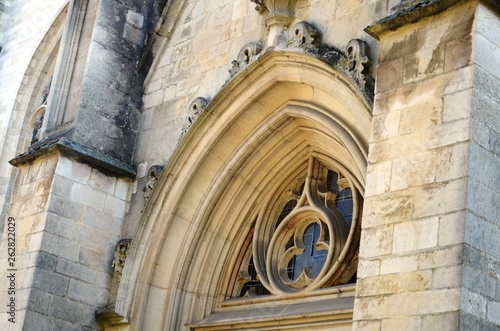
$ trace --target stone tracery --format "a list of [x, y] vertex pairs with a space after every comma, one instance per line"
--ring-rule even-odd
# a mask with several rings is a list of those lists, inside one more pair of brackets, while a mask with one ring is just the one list
[[[251, 296], [268, 293], [258, 289], [263, 285], [271, 294], [280, 295], [307, 290], [307, 291], [347, 282], [357, 269], [350, 266], [356, 259], [357, 241], [352, 239], [356, 236], [358, 224], [358, 213], [361, 198], [348, 178], [343, 177], [337, 170], [331, 170], [314, 157], [310, 157], [306, 179], [294, 187], [301, 186], [299, 194], [285, 195], [284, 199], [289, 200], [280, 211], [284, 198], [272, 199], [263, 205], [257, 221], [256, 229], [253, 235], [253, 258], [247, 252], [242, 262], [240, 277], [247, 283], [241, 283], [245, 289], [240, 295]], [[255, 268], [257, 275], [252, 277], [247, 271]], [[267, 234], [268, 230], [275, 228], [271, 236]]]

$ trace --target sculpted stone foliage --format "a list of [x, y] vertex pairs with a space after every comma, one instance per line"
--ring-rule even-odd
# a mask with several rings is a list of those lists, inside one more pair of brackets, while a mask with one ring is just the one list
[[371, 66], [371, 62], [368, 56], [368, 47], [366, 43], [359, 39], [354, 39], [348, 42], [348, 43], [343, 51], [334, 47], [321, 43], [321, 32], [312, 24], [302, 20], [291, 27], [284, 41], [277, 44], [272, 44], [264, 50], [264, 45], [260, 42], [251, 42], [245, 45], [240, 51], [236, 60], [231, 61], [230, 77], [226, 82], [228, 82], [255, 60], [264, 52], [284, 50], [298, 52], [304, 52], [316, 57], [343, 72], [361, 91], [369, 102], [373, 103], [374, 81], [370, 74]]
[[364, 74], [368, 71], [369, 66], [371, 66], [371, 62], [367, 55], [367, 47], [366, 43], [359, 39], [352, 39], [347, 45], [345, 49], [345, 57], [343, 57], [341, 63], [341, 67], [349, 73], [355, 80], [358, 84], [364, 88], [366, 83], [366, 79]]
[[262, 43], [258, 42], [250, 42], [244, 46], [240, 51], [236, 60], [231, 61], [232, 67], [229, 71], [231, 79], [239, 72], [245, 68], [250, 63], [262, 52], [263, 47]]
[[148, 201], [151, 196], [152, 192], [164, 169], [164, 166], [160, 165], [153, 165], [148, 171], [147, 180], [146, 185], [144, 189], [144, 200]]
[[115, 248], [114, 259], [112, 263], [112, 267], [114, 268], [116, 273], [120, 276], [121, 276], [130, 248], [131, 244], [131, 239], [121, 239], [117, 244]]
[[202, 97], [196, 97], [190, 104], [188, 110], [188, 114], [186, 118], [185, 124], [183, 125], [182, 132], [180, 136], [179, 141], [183, 138], [189, 129], [206, 108], [209, 102], [210, 101]]
[[318, 53], [318, 47], [320, 43], [321, 39], [321, 35], [318, 29], [314, 26], [307, 22], [303, 21], [296, 24], [292, 27], [290, 32], [291, 38], [287, 43], [287, 47], [292, 48], [299, 48], [303, 49], [308, 52], [314, 53]]

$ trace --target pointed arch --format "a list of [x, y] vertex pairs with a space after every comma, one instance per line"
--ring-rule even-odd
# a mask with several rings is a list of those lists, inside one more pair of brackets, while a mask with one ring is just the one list
[[[51, 25], [47, 26], [38, 43], [31, 57], [22, 81], [17, 92], [15, 103], [8, 120], [8, 127], [5, 137], [0, 156], [0, 163], [5, 164], [14, 157], [26, 151], [30, 141], [34, 118], [40, 106], [44, 103], [43, 90], [50, 80], [50, 74], [54, 69], [68, 9], [68, 1], [63, 1], [60, 8]], [[0, 196], [5, 197], [2, 202], [2, 219], [3, 219], [8, 207], [13, 184], [17, 173], [17, 169], [12, 167], [7, 167], [1, 176], [8, 184], [0, 193]]]
[[245, 241], [258, 205], [281, 184], [303, 166], [312, 155], [326, 163], [335, 164], [351, 177], [358, 191], [363, 194], [371, 118], [370, 104], [349, 80], [340, 72], [314, 57], [300, 53], [269, 51], [250, 64], [222, 89], [184, 137], [166, 168], [144, 213], [122, 276], [116, 307], [116, 311], [127, 318], [135, 329], [182, 329], [186, 324], [205, 318], [226, 295], [222, 286], [227, 265], [234, 262], [234, 253]]

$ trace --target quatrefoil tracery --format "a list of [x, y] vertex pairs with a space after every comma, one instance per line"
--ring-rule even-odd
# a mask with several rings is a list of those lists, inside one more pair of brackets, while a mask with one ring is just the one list
[[[350, 192], [352, 186], [348, 179], [341, 176], [339, 171], [331, 172], [316, 159], [312, 157], [309, 162], [307, 174], [300, 190], [289, 196], [288, 203], [279, 203], [271, 199], [263, 209], [267, 211], [260, 214], [258, 221], [258, 229], [275, 229], [271, 236], [264, 233], [256, 233], [254, 239], [254, 258], [255, 266], [263, 285], [268, 288], [271, 293], [278, 294], [291, 293], [304, 290], [310, 290], [331, 285], [336, 271], [341, 266], [339, 259], [348, 251], [351, 219], [353, 206], [352, 202], [339, 210], [339, 201], [345, 198], [354, 199]], [[334, 172], [333, 179], [328, 177]], [[291, 203], [295, 200], [291, 197], [296, 196], [296, 202]], [[282, 206], [283, 211], [279, 210], [278, 206]], [[346, 216], [342, 213], [347, 210]]]

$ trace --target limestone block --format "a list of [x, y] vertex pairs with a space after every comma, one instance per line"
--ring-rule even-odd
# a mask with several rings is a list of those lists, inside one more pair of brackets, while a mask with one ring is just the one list
[[[107, 249], [111, 239], [112, 235], [110, 233], [91, 228], [83, 224], [79, 224], [76, 228], [80, 234], [79, 238], [77, 242], [81, 244], [81, 246], [93, 249]], [[94, 265], [91, 262], [89, 265], [90, 266]]]
[[425, 129], [441, 124], [441, 120], [443, 111], [443, 102], [441, 97], [439, 97], [411, 107], [405, 108], [401, 111], [401, 118], [399, 128], [399, 134], [406, 134], [414, 132], [424, 132]]
[[418, 263], [418, 269], [424, 269], [444, 267], [449, 266], [453, 266], [462, 264], [463, 260], [463, 245], [456, 245], [454, 246], [449, 246], [445, 248], [441, 249], [437, 249], [432, 251], [424, 251], [419, 253], [417, 257]]
[[443, 123], [442, 125], [438, 125], [431, 128], [429, 133], [430, 139], [426, 143], [426, 147], [429, 149], [450, 145], [455, 143], [464, 141], [468, 141], [470, 137], [470, 122], [467, 118], [449, 123]]
[[[461, 210], [465, 208], [466, 192], [466, 187], [467, 183], [466, 179], [459, 179], [450, 182], [442, 183], [430, 184], [419, 190], [418, 194], [415, 194], [414, 203], [415, 207], [413, 211], [413, 218], [421, 218], [444, 214]], [[420, 206], [423, 208], [418, 208]]]
[[435, 179], [437, 183], [460, 178], [466, 176], [468, 172], [469, 150], [469, 142], [464, 142], [447, 146], [436, 151], [435, 166]]
[[33, 287], [37, 288], [43, 291], [54, 294], [58, 296], [65, 296], [68, 289], [69, 278], [60, 274], [52, 272], [42, 269], [37, 269], [35, 272], [33, 282]]
[[48, 207], [48, 211], [52, 213], [72, 219], [79, 219], [83, 213], [84, 206], [80, 204], [75, 203], [71, 201], [68, 201], [68, 196], [62, 196], [55, 194], [51, 194], [50, 199]]
[[143, 45], [145, 41], [145, 36], [142, 30], [138, 29], [134, 25], [126, 23], [124, 28], [123, 37], [124, 38], [129, 41], [137, 45]]
[[163, 97], [165, 92], [162, 90], [158, 90], [150, 94], [145, 95], [144, 98], [144, 108], [147, 109], [151, 108], [158, 105], [162, 103], [164, 99]]
[[422, 330], [431, 330], [433, 329], [443, 331], [454, 331], [459, 329], [459, 312], [451, 312], [453, 313], [439, 314], [438, 315], [434, 314], [428, 315], [423, 317], [422, 326]]
[[420, 317], [416, 316], [412, 317], [401, 317], [386, 319], [382, 320], [382, 326], [381, 330], [406, 330], [411, 331], [409, 330], [417, 331], [422, 330], [422, 322]]
[[[100, 249], [98, 250], [86, 247], [87, 246], [81, 246], [79, 254], [79, 260], [81, 264], [87, 266], [91, 266], [97, 270], [102, 272], [111, 273], [112, 255], [112, 248], [104, 249]], [[103, 255], [103, 251], [109, 252]]]
[[63, 177], [59, 175], [55, 175], [53, 179], [51, 190], [51, 193], [56, 194], [60, 196], [68, 197], [70, 194], [72, 186], [74, 182], [70, 179]]
[[378, 141], [396, 136], [398, 134], [401, 114], [399, 111], [393, 111], [386, 113], [382, 113], [373, 117], [372, 126], [372, 131], [370, 139], [372, 141]]
[[54, 329], [60, 330], [75, 331], [81, 330], [81, 326], [70, 323], [63, 320], [58, 319], [54, 319], [53, 321], [54, 325]]
[[40, 249], [45, 251], [51, 254], [73, 261], [78, 261], [79, 251], [79, 245], [72, 240], [57, 236], [49, 233], [45, 233], [43, 237], [42, 242]]
[[500, 303], [498, 302], [490, 302], [488, 305], [488, 310], [487, 319], [493, 323], [497, 324], [495, 325], [500, 325]]
[[393, 252], [396, 253], [402, 253], [421, 250], [429, 248], [436, 247], [438, 242], [438, 235], [439, 217], [433, 217], [431, 218], [422, 220], [399, 223], [394, 225]]
[[19, 209], [19, 211], [15, 214], [17, 218], [22, 218], [28, 216], [37, 214], [42, 212], [45, 211], [47, 203], [48, 198], [48, 194], [43, 196], [35, 197], [33, 199], [27, 200], [21, 203]]
[[68, 299], [56, 296], [54, 296], [54, 301], [52, 313], [53, 317], [75, 324], [81, 323], [82, 317], [82, 313], [83, 305]]
[[110, 216], [110, 214], [105, 211], [101, 211], [91, 208], [87, 208], [84, 215], [82, 220], [84, 224], [89, 226], [92, 228], [96, 229], [112, 234], [119, 234], [121, 229], [122, 219], [118, 217], [114, 217]]
[[381, 62], [378, 67], [377, 76], [376, 93], [384, 92], [385, 91], [401, 86], [403, 81], [403, 59], [397, 59], [392, 61], [386, 62]]
[[471, 37], [468, 36], [463, 38], [449, 41], [445, 47], [445, 52], [444, 67], [445, 71], [449, 71], [457, 69], [470, 64], [472, 57], [472, 46], [473, 46]]
[[464, 287], [462, 291], [461, 303], [461, 307], [463, 312], [471, 314], [479, 318], [486, 319], [487, 301], [488, 301], [485, 297], [478, 294]]
[[90, 186], [94, 189], [96, 189], [105, 193], [108, 195], [112, 195], [114, 193], [115, 187], [117, 181], [116, 177], [106, 175], [96, 169], [92, 169], [92, 171], [88, 183], [89, 187]]
[[19, 236], [20, 239], [24, 238], [26, 240], [19, 240], [18, 242], [18, 246], [17, 248], [19, 252], [35, 252], [39, 250], [41, 246], [43, 237], [43, 232], [37, 232], [39, 233], [35, 233], [24, 236]]
[[366, 198], [364, 202], [363, 217], [363, 229], [399, 222], [412, 220], [414, 211], [414, 198], [412, 192], [402, 191], [396, 192], [389, 192]]
[[121, 218], [124, 216], [126, 208], [126, 202], [124, 201], [111, 196], [106, 196], [104, 206], [104, 211], [109, 213], [110, 214], [118, 217]]
[[70, 201], [74, 203], [81, 204], [95, 209], [102, 210], [105, 202], [106, 194], [99, 191], [95, 190], [88, 186], [77, 183], [73, 185], [70, 195]]
[[132, 41], [126, 38], [120, 38], [115, 35], [109, 33], [109, 31], [104, 27], [100, 25], [95, 25], [92, 34], [93, 40], [100, 44], [105, 45], [127, 58], [133, 60], [140, 52], [140, 45], [136, 44]]
[[[496, 44], [492, 43], [491, 41], [480, 34], [476, 34], [475, 43], [475, 62], [484, 69], [486, 70], [498, 79], [500, 78], [500, 47]], [[497, 31], [500, 31], [500, 27], [497, 23]]]
[[176, 97], [177, 85], [178, 84], [171, 84], [164, 89], [163, 101], [168, 101], [173, 99]]
[[75, 278], [93, 284], [96, 282], [97, 272], [87, 266], [60, 258], [57, 264], [56, 271], [61, 274], [65, 275], [71, 278]]
[[389, 190], [390, 186], [391, 172], [392, 162], [383, 162], [376, 164], [370, 164], [367, 171], [367, 187], [365, 193], [365, 198], [384, 193]]
[[392, 245], [393, 229], [392, 224], [388, 226], [382, 226], [363, 230], [361, 236], [361, 241], [360, 245], [361, 249], [360, 253], [360, 257], [364, 257], [366, 258], [380, 256], [390, 254], [392, 249]]
[[91, 173], [91, 168], [87, 164], [81, 163], [65, 157], [60, 157], [56, 170], [56, 174], [69, 179], [77, 182], [81, 184], [85, 184], [87, 183]]
[[421, 152], [426, 151], [425, 145], [425, 141], [422, 139], [420, 134], [408, 134], [384, 140], [380, 142], [375, 142], [370, 144], [370, 149], [368, 158], [370, 163], [374, 163], [392, 160], [403, 156], [415, 154]]
[[440, 217], [439, 226], [439, 246], [445, 246], [457, 244], [462, 243], [464, 239], [465, 223], [465, 214], [464, 210], [459, 212], [446, 215]]
[[33, 198], [35, 194], [35, 190], [33, 189], [33, 185], [32, 183], [28, 183], [28, 184], [17, 186], [14, 191], [13, 196], [13, 200], [19, 202], [29, 200]]
[[500, 159], [490, 152], [479, 146], [475, 143], [471, 143], [470, 149], [469, 164], [469, 170], [470, 176], [478, 182], [488, 186], [489, 188], [494, 190], [499, 193], [500, 190], [500, 176], [498, 176], [498, 169], [500, 169]]
[[65, 217], [56, 214], [50, 213], [47, 218], [45, 225], [45, 231], [54, 235], [72, 240], [78, 239], [79, 235], [75, 230], [76, 228], [75, 224], [77, 220], [70, 218]]
[[421, 291], [431, 289], [432, 270], [425, 270], [423, 271], [417, 271], [389, 274], [362, 279], [358, 279], [356, 291], [358, 299], [360, 297], [384, 295], [396, 293]]
[[97, 278], [95, 283], [97, 286], [109, 289], [111, 287], [111, 283], [112, 279], [111, 275], [105, 272], [97, 272]]
[[455, 266], [439, 268], [434, 269], [432, 283], [432, 288], [436, 289], [451, 288], [457, 288], [461, 286], [462, 282], [462, 265], [457, 265], [459, 266]]
[[53, 301], [54, 295], [50, 294], [32, 287], [30, 295], [30, 301], [28, 305], [28, 308], [37, 313], [45, 315], [50, 315], [52, 310]]
[[496, 279], [467, 266], [464, 266], [463, 273], [463, 286], [469, 289], [486, 297], [493, 298], [495, 297]]
[[497, 213], [495, 206], [500, 205], [500, 201], [498, 191], [490, 189], [489, 187], [471, 178], [468, 183], [468, 190], [473, 194], [468, 194], [467, 199], [467, 205], [470, 211], [482, 217], [495, 222]]
[[381, 263], [380, 260], [372, 260], [362, 259], [358, 262], [358, 266], [357, 277], [359, 279], [366, 278], [376, 276], [380, 274], [380, 267]]
[[55, 255], [50, 254], [44, 251], [39, 251], [37, 255], [36, 266], [49, 271], [55, 271], [55, 269], [57, 265], [58, 257]]
[[379, 53], [379, 61], [382, 62], [389, 61], [405, 57], [405, 56], [416, 52], [423, 47], [425, 40], [426, 35], [424, 31], [421, 32], [416, 30], [409, 33], [403, 34], [393, 33], [389, 33], [384, 37], [386, 38], [385, 42], [381, 43]]
[[445, 49], [444, 45], [439, 45], [429, 48], [425, 48], [417, 52], [407, 55], [404, 59], [403, 80], [403, 84], [423, 79], [429, 76], [441, 73], [444, 69]]
[[144, 16], [141, 14], [137, 12], [130, 10], [128, 10], [126, 14], [126, 21], [135, 27], [139, 29], [143, 27], [144, 20]]
[[392, 162], [391, 183], [390, 190], [395, 191], [412, 187], [420, 186], [434, 182], [435, 178], [435, 165], [434, 163], [435, 159], [432, 152], [426, 152], [412, 155], [404, 158], [397, 159]]
[[357, 304], [355, 309], [354, 318], [357, 319], [357, 312], [362, 312], [364, 319], [383, 319], [403, 316], [432, 314], [436, 314], [458, 310], [460, 306], [460, 293], [459, 289], [446, 289], [444, 290], [437, 290], [403, 293], [380, 297], [368, 297], [357, 300]]
[[408, 256], [395, 256], [387, 257], [381, 260], [381, 267], [380, 272], [382, 275], [396, 273], [406, 272], [413, 271], [418, 269], [418, 257], [414, 255], [410, 255]]
[[353, 324], [353, 330], [373, 331], [380, 331], [381, 329], [381, 322], [379, 321], [355, 321]]
[[50, 316], [44, 315], [34, 312], [30, 312], [28, 315], [27, 313], [24, 322], [23, 327], [29, 330], [49, 331], [53, 330], [52, 319]]
[[500, 228], [472, 213], [468, 212], [466, 216], [465, 235], [465, 242], [469, 245], [482, 251], [492, 256], [500, 256], [500, 245], [498, 245], [498, 239], [500, 235]]
[[71, 279], [69, 283], [68, 292], [68, 297], [77, 301], [98, 307], [104, 306], [106, 304], [107, 300], [108, 291], [105, 289], [97, 287], [94, 285], [74, 279]]

